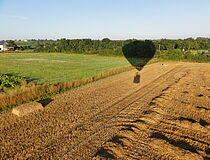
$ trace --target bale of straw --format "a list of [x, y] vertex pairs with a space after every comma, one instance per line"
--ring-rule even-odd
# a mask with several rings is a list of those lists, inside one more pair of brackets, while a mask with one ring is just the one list
[[29, 114], [30, 113], [32, 113], [38, 110], [43, 109], [43, 107], [41, 103], [36, 102], [32, 102], [30, 103], [24, 104], [15, 108], [13, 108], [12, 113], [13, 114], [19, 116], [17, 117], [22, 117]]

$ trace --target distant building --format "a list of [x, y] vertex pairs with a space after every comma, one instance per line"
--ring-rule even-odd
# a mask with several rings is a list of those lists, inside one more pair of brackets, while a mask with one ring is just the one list
[[6, 42], [4, 41], [0, 41], [0, 52], [2, 52], [6, 50], [7, 50]]

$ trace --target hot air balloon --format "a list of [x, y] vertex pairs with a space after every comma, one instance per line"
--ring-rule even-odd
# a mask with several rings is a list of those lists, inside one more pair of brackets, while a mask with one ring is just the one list
[[124, 55], [131, 65], [135, 67], [137, 71], [133, 81], [135, 83], [139, 83], [140, 81], [140, 76], [139, 71], [141, 71], [145, 65], [149, 62], [150, 59], [152, 59], [156, 51], [156, 48], [154, 44], [151, 40], [139, 41], [141, 40], [134, 40], [136, 41], [132, 41], [124, 45], [122, 49]]

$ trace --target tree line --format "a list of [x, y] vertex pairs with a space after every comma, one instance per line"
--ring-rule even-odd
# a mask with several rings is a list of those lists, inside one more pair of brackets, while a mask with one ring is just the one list
[[[133, 39], [129, 40], [118, 40], [120, 41], [115, 40], [111, 40], [107, 38], [105, 38], [101, 40], [81, 39], [71, 39], [73, 40], [67, 39], [61, 39], [54, 41], [44, 41], [40, 42], [36, 48], [35, 52], [66, 52], [85, 53], [83, 52], [90, 53], [94, 53], [103, 50], [115, 50], [119, 52], [119, 50], [122, 50], [122, 47], [127, 44], [134, 41], [142, 41], [140, 40]], [[164, 50], [176, 49], [185, 50], [204, 50], [210, 49], [210, 38], [195, 38], [197, 39], [190, 38], [186, 38], [188, 39], [169, 40], [171, 39], [152, 40], [157, 50], [161, 51]]]
[[210, 38], [204, 38], [200, 37], [195, 39], [191, 38], [184, 39], [172, 40], [167, 39], [155, 40], [154, 42], [155, 44], [157, 49], [160, 50], [178, 49], [185, 50], [205, 50], [210, 49]]
[[[128, 44], [135, 41], [140, 42], [144, 40], [131, 39], [129, 40], [110, 40], [109, 38], [105, 38], [101, 40], [83, 39], [69, 39], [47, 40], [32, 40], [35, 42], [36, 46], [25, 45], [23, 46], [18, 45], [18, 46], [13, 42], [15, 41], [7, 41], [8, 43], [8, 47], [13, 47], [16, 49], [32, 49], [36, 52], [55, 52], [76, 53], [98, 54], [105, 55], [109, 55], [122, 56], [123, 54], [123, 47]], [[191, 38], [174, 40], [168, 39], [153, 40], [150, 42], [153, 42], [157, 51], [162, 51], [166, 50], [179, 49], [182, 51], [193, 50], [209, 50], [210, 48], [210, 38], [204, 38], [200, 37], [195, 39]], [[32, 42], [30, 41], [29, 45]]]
[[98, 53], [98, 51], [112, 50], [114, 51], [122, 48], [124, 44], [124, 41], [117, 41], [111, 40], [107, 38], [102, 39], [104, 40], [100, 40], [82, 39], [71, 39], [73, 40], [67, 39], [61, 39], [54, 41], [43, 41], [38, 44], [35, 50], [35, 52], [56, 52], [83, 53], [92, 53], [90, 54]]

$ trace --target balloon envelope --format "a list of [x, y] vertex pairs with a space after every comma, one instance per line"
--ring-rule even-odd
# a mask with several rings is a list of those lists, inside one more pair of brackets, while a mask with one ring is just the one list
[[153, 42], [149, 40], [144, 40], [146, 41], [133, 41], [128, 43], [123, 46], [122, 50], [124, 55], [131, 65], [134, 66], [139, 72], [148, 62], [148, 61], [154, 57], [156, 50], [155, 46]]

